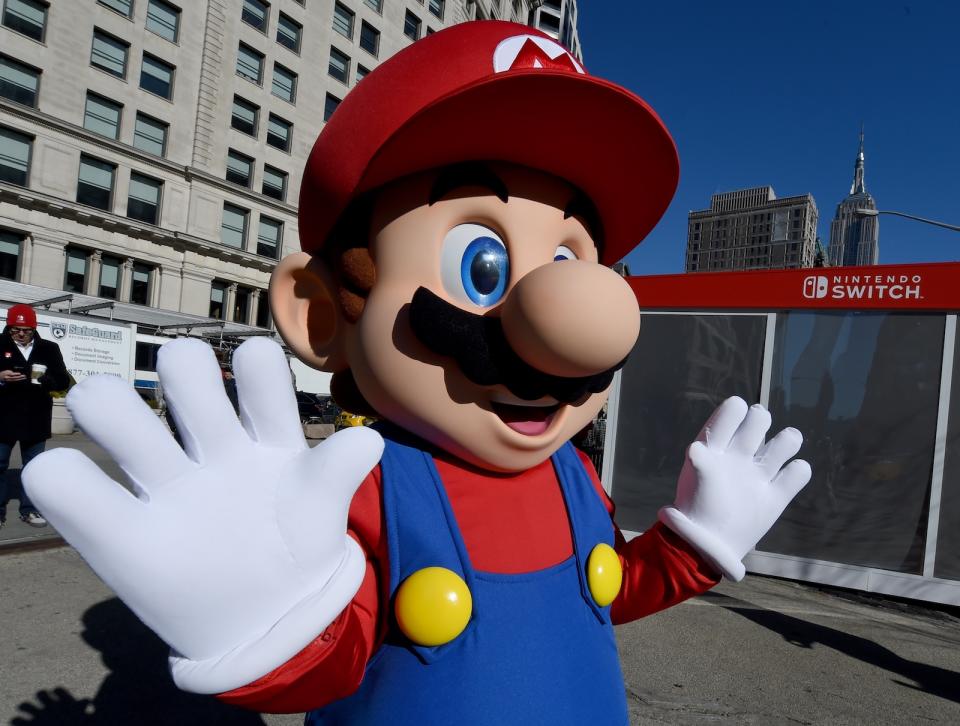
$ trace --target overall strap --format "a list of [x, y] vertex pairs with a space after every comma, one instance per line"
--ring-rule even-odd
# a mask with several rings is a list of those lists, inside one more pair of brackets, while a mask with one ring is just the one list
[[551, 457], [563, 494], [570, 523], [581, 593], [588, 606], [601, 623], [610, 623], [609, 606], [600, 607], [591, 595], [587, 579], [587, 559], [595, 546], [602, 543], [614, 546], [614, 528], [607, 510], [573, 445], [568, 441]]

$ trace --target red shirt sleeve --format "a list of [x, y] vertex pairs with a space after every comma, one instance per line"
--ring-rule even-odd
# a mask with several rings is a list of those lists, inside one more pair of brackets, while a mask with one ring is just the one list
[[[719, 582], [720, 576], [688, 543], [658, 522], [650, 529], [628, 542], [615, 524], [615, 545], [623, 570], [623, 580], [619, 594], [611, 605], [611, 619], [615, 625], [629, 622], [669, 607], [708, 590]], [[591, 479], [613, 519], [614, 505], [607, 495], [588, 456], [579, 450], [578, 452]]]
[[351, 504], [348, 520], [348, 532], [361, 546], [367, 554], [366, 574], [358, 592], [350, 604], [327, 629], [288, 662], [252, 683], [217, 696], [224, 702], [262, 712], [275, 713], [298, 713], [321, 707], [351, 694], [358, 688], [371, 655], [384, 636], [385, 624], [380, 605], [389, 586], [387, 547], [380, 496], [381, 486], [380, 469], [378, 465], [358, 489]]

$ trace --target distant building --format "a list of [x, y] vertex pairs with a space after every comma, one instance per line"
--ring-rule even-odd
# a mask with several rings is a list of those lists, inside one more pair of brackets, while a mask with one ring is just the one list
[[552, 36], [578, 59], [582, 61], [582, 52], [577, 30], [578, 20], [577, 0], [544, 0], [539, 5], [535, 2], [530, 2], [531, 7], [529, 24]]
[[863, 132], [861, 129], [858, 155], [855, 162], [854, 176], [849, 195], [839, 204], [831, 226], [829, 249], [829, 261], [831, 266], [848, 266], [875, 265], [879, 263], [879, 230], [877, 217], [861, 216], [855, 212], [859, 209], [868, 209], [873, 210], [877, 208], [873, 197], [866, 191], [864, 176]]
[[766, 186], [712, 195], [710, 209], [689, 212], [685, 270], [689, 272], [813, 267], [816, 260], [818, 211], [813, 197], [809, 194], [778, 199], [771, 187]]

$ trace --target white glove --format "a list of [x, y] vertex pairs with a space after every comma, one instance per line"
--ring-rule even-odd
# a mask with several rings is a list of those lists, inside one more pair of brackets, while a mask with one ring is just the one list
[[355, 490], [382, 455], [383, 441], [375, 431], [363, 428], [346, 429], [310, 450], [303, 436], [287, 363], [279, 345], [256, 337], [238, 347], [233, 358], [242, 423], [237, 418], [224, 391], [220, 370], [209, 346], [195, 339], [177, 339], [160, 348], [157, 368], [184, 443], [185, 452], [127, 383], [109, 376], [90, 377], [71, 390], [66, 403], [81, 429], [109, 453], [129, 478], [137, 497], [109, 478], [81, 452], [61, 447], [37, 457], [22, 473], [27, 490], [42, 512], [129, 607], [173, 649], [170, 668], [179, 687], [199, 693], [219, 693], [250, 683], [287, 661], [320, 634], [348, 604], [362, 583], [366, 565], [365, 553], [346, 532], [347, 511]]
[[731, 397], [722, 403], [706, 423], [696, 441], [690, 446], [679, 478], [674, 506], [661, 508], [659, 520], [686, 541], [728, 578], [738, 582], [744, 577], [745, 569], [742, 559], [775, 523], [787, 505], [811, 478], [811, 467], [806, 461], [797, 459], [784, 466], [799, 451], [803, 436], [794, 428], [785, 428], [767, 444], [762, 443], [771, 423], [770, 413], [759, 404], [749, 407], [740, 397]]

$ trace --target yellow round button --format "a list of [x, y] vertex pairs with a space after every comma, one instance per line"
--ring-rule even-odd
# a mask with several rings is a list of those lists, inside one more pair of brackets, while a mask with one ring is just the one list
[[417, 571], [408, 577], [398, 588], [395, 601], [395, 613], [400, 629], [410, 640], [419, 645], [433, 647], [453, 641], [465, 628], [472, 614], [472, 596], [464, 580], [453, 571], [440, 567], [429, 567]]
[[622, 581], [622, 567], [618, 556], [614, 549], [605, 543], [601, 543], [594, 547], [589, 556], [587, 564], [587, 578], [590, 591], [596, 603], [602, 607], [609, 605], [616, 597], [621, 587]]

